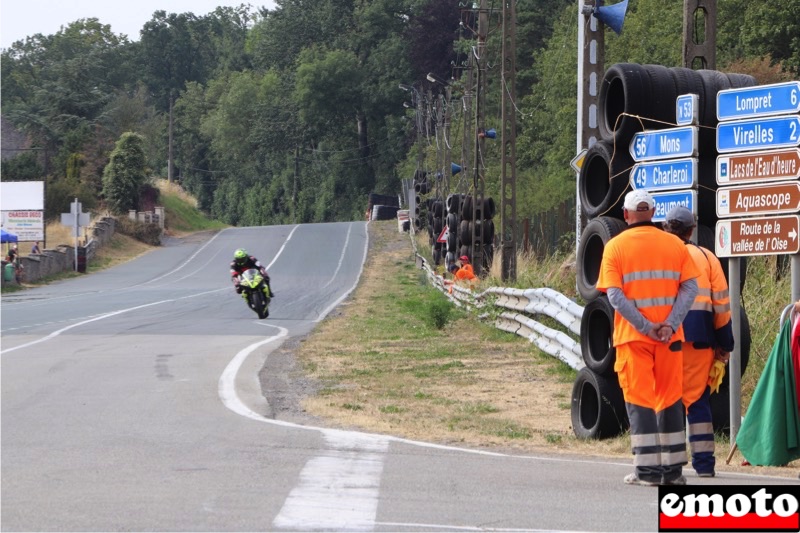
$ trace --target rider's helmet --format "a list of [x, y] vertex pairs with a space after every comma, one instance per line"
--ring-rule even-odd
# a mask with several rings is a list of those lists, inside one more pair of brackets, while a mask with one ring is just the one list
[[240, 248], [235, 251], [234, 256], [234, 260], [237, 265], [242, 265], [246, 262], [248, 258], [248, 254], [246, 250]]

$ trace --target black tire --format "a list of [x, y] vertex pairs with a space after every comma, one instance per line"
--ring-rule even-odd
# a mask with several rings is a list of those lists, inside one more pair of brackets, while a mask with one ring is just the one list
[[631, 137], [636, 133], [643, 130], [641, 122], [635, 117], [629, 115], [645, 116], [649, 107], [648, 96], [651, 92], [649, 77], [643, 65], [628, 63], [619, 63], [611, 66], [605, 73], [600, 88], [598, 99], [598, 127], [601, 137], [605, 140], [616, 140], [621, 144], [621, 148], [627, 150]]
[[258, 315], [259, 319], [263, 319], [267, 318], [269, 314], [268, 307], [268, 302], [266, 297], [263, 292], [259, 290], [255, 290], [248, 294], [248, 302], [251, 308]]
[[630, 427], [622, 393], [615, 374], [610, 378], [599, 375], [587, 368], [582, 368], [578, 373], [572, 389], [571, 416], [573, 431], [578, 438], [587, 439], [601, 439], [615, 437], [626, 431]]
[[447, 197], [446, 202], [447, 212], [451, 214], [459, 214], [460, 212], [463, 194], [452, 194]]
[[466, 197], [465, 195], [461, 204], [461, 219], [464, 220], [471, 221], [473, 218], [473, 200], [472, 196], [467, 195]]
[[584, 301], [590, 302], [600, 296], [601, 292], [595, 288], [599, 275], [601, 262], [604, 248], [607, 242], [623, 230], [625, 226], [624, 221], [610, 217], [597, 217], [587, 224], [582, 233], [578, 248], [576, 261], [577, 289]]
[[674, 78], [668, 67], [654, 64], [648, 64], [644, 67], [650, 79], [651, 94], [644, 97], [648, 100], [648, 111], [646, 116], [655, 120], [655, 122], [645, 122], [646, 129], [664, 129], [676, 123], [676, 100], [679, 95]]
[[617, 352], [613, 346], [612, 337], [614, 325], [614, 310], [604, 294], [586, 304], [581, 318], [580, 333], [581, 350], [584, 362], [589, 369], [602, 376], [610, 378], [614, 375], [614, 364]]
[[578, 185], [582, 212], [588, 218], [593, 218], [599, 216], [611, 216], [622, 219], [622, 207], [624, 194], [629, 185], [630, 171], [633, 165], [633, 161], [626, 146], [614, 145], [614, 141], [597, 141], [587, 152], [580, 172]]
[[471, 222], [467, 220], [461, 220], [458, 231], [458, 235], [461, 245], [465, 245], [472, 246], [471, 226]]
[[494, 201], [492, 197], [484, 198], [484, 208], [483, 210], [485, 219], [491, 219], [495, 217], [496, 211], [496, 206]]

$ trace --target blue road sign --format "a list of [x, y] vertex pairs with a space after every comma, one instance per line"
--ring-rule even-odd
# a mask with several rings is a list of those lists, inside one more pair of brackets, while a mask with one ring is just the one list
[[685, 94], [678, 97], [676, 101], [676, 122], [678, 126], [691, 125], [697, 125], [699, 121], [698, 119], [699, 111], [699, 96], [696, 94]]
[[638, 162], [672, 158], [689, 157], [694, 157], [698, 155], [697, 147], [698, 143], [697, 126], [684, 126], [682, 127], [636, 133], [631, 141], [630, 152], [634, 160]]
[[630, 173], [630, 183], [634, 189], [660, 190], [696, 188], [697, 184], [697, 168], [698, 160], [694, 158], [679, 159], [640, 163], [635, 164]]
[[652, 220], [655, 222], [661, 222], [665, 221], [667, 213], [674, 207], [681, 206], [688, 208], [692, 213], [697, 214], [697, 192], [693, 190], [683, 190], [677, 191], [659, 193], [650, 191], [655, 203], [655, 213]]
[[788, 116], [759, 119], [754, 119], [720, 123], [717, 128], [717, 151], [721, 153], [787, 147], [795, 147], [800, 145], [800, 116], [792, 115]]
[[792, 81], [783, 83], [725, 90], [718, 92], [717, 99], [717, 117], [720, 121], [753, 117], [800, 113], [800, 81]]

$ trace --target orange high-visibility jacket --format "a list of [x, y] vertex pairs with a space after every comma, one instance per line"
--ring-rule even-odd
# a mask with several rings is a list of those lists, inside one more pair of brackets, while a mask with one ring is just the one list
[[[656, 324], [667, 319], [678, 294], [680, 284], [700, 275], [682, 240], [648, 222], [633, 224], [607, 242], [604, 249], [599, 276], [596, 286], [601, 292], [611, 287], [618, 287], [646, 318]], [[634, 341], [657, 343], [635, 329], [633, 325], [615, 311], [613, 341], [614, 346]], [[684, 340], [683, 329], [680, 325], [670, 341]]]
[[469, 264], [465, 264], [456, 272], [455, 277], [456, 280], [473, 280], [477, 277], [474, 273], [473, 266]]
[[685, 340], [696, 344], [698, 348], [719, 346], [729, 352], [733, 350], [734, 342], [732, 331], [730, 304], [728, 285], [721, 265], [717, 257], [709, 250], [687, 241], [686, 246], [701, 274], [697, 277], [698, 291], [692, 307], [683, 322]]

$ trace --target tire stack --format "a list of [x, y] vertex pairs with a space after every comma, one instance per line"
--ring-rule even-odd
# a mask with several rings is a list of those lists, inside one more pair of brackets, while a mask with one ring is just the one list
[[483, 198], [480, 205], [475, 207], [475, 197], [467, 195], [461, 198], [461, 219], [458, 226], [457, 257], [466, 255], [474, 264], [476, 260], [474, 256], [473, 242], [480, 242], [482, 253], [482, 270], [486, 272], [491, 266], [494, 253], [494, 243], [495, 227], [493, 219], [496, 213], [495, 203], [492, 197]]
[[460, 238], [461, 212], [464, 201], [465, 195], [458, 193], [448, 195], [445, 202], [446, 221], [445, 221], [448, 228], [448, 234], [446, 246], [445, 261], [445, 265], [448, 269], [460, 256], [460, 251], [462, 239]]
[[370, 214], [370, 220], [388, 220], [396, 218], [397, 212], [399, 209], [399, 198], [396, 196], [379, 194], [374, 192], [369, 194], [368, 205], [368, 210]]
[[427, 227], [427, 219], [425, 205], [422, 198], [431, 191], [430, 183], [427, 179], [427, 173], [424, 171], [417, 170], [413, 181], [416, 198], [415, 199], [415, 211], [413, 217], [415, 231], [420, 231]]
[[427, 211], [429, 242], [431, 246], [432, 258], [435, 265], [440, 265], [445, 256], [446, 248], [446, 243], [439, 242], [438, 239], [444, 229], [445, 221], [445, 216], [444, 203], [441, 198], [429, 198], [426, 202]]
[[[755, 79], [748, 75], [722, 73], [717, 71], [623, 63], [614, 65], [605, 72], [599, 93], [598, 128], [601, 138], [587, 150], [579, 176], [578, 189], [582, 213], [588, 221], [582, 232], [577, 252], [576, 268], [578, 293], [587, 302], [581, 324], [581, 346], [586, 368], [580, 371], [573, 387], [572, 404], [573, 430], [578, 437], [601, 438], [615, 436], [628, 429], [628, 420], [614, 370], [615, 350], [612, 345], [613, 311], [605, 295], [596, 289], [604, 247], [607, 242], [625, 228], [622, 212], [624, 196], [629, 189], [630, 171], [634, 163], [629, 148], [633, 136], [640, 131], [673, 127], [676, 123], [676, 98], [685, 94], [698, 94], [699, 148], [698, 234], [711, 234], [711, 242], [704, 242], [700, 236], [700, 244], [714, 251], [712, 228], [716, 222], [716, 93], [721, 90], [756, 85]], [[742, 350], [742, 372], [749, 354], [749, 325], [743, 312], [742, 347], [747, 347], [747, 357]], [[727, 277], [727, 260], [722, 260], [723, 266]]]

